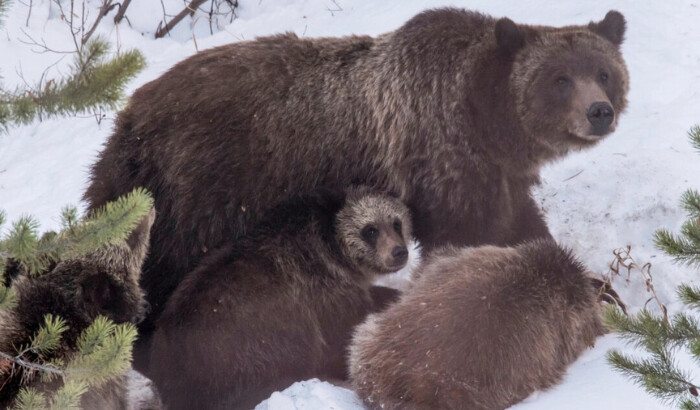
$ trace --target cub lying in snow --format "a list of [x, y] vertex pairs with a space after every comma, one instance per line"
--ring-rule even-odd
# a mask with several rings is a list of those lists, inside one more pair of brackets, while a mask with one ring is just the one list
[[356, 329], [350, 349], [350, 372], [354, 388], [371, 409], [503, 409], [520, 401], [535, 391], [548, 388], [559, 381], [569, 365], [606, 330], [601, 323], [598, 299], [602, 298], [622, 305], [613, 289], [600, 287], [601, 281], [588, 277], [583, 266], [566, 250], [549, 240], [539, 240], [512, 247], [446, 248], [431, 255], [418, 271], [414, 282], [397, 303], [382, 313], [372, 315]]

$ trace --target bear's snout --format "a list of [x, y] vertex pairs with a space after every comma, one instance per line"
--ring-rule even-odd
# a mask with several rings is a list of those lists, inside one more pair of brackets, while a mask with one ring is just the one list
[[407, 262], [408, 256], [408, 251], [406, 247], [404, 246], [395, 246], [392, 251], [391, 254], [394, 260], [392, 265], [403, 265]]
[[593, 128], [594, 135], [601, 136], [609, 132], [610, 126], [614, 122], [615, 113], [613, 108], [608, 102], [594, 102], [589, 108], [587, 112], [587, 117]]

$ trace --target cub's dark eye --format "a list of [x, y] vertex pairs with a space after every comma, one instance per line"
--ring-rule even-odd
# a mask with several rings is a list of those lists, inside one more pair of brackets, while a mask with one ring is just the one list
[[402, 234], [402, 225], [400, 220], [395, 220], [393, 224], [393, 227], [394, 231], [400, 235]]
[[564, 76], [561, 76], [556, 79], [556, 81], [557, 85], [562, 86], [566, 86], [570, 83], [570, 79], [568, 77]]
[[361, 234], [362, 238], [367, 242], [371, 244], [377, 243], [376, 242], [377, 238], [379, 234], [379, 232], [375, 227], [371, 226], [367, 226], [362, 229]]
[[599, 77], [600, 81], [604, 83], [607, 82], [608, 78], [608, 73], [604, 72], [600, 72]]

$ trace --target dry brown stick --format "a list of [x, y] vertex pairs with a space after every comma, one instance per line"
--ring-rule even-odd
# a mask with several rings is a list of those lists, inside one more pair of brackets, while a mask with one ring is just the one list
[[117, 14], [115, 15], [114, 20], [115, 24], [119, 24], [124, 17], [127, 8], [130, 4], [131, 0], [123, 0], [119, 7]]
[[85, 44], [93, 34], [102, 18], [111, 10], [119, 4], [112, 4], [112, 0], [103, 0], [103, 4], [100, 8], [99, 13], [95, 21], [92, 26], [89, 30], [82, 38], [82, 44]]
[[176, 25], [185, 17], [189, 14], [193, 14], [197, 8], [208, 0], [193, 0], [189, 5], [169, 21], [164, 27], [160, 27], [155, 34], [155, 38], [161, 38], [164, 36]]
[[647, 262], [641, 268], [631, 255], [631, 245], [627, 245], [627, 247], [614, 250], [615, 259], [611, 262], [609, 274], [621, 275], [621, 267], [627, 269], [627, 280], [629, 280], [632, 270], [636, 270], [641, 273], [648, 291], [653, 295], [645, 302], [645, 307], [651, 300], [655, 300], [663, 315], [663, 319], [666, 325], [670, 328], [672, 328], [671, 324], [668, 318], [668, 311], [666, 306], [660, 300], [656, 293], [652, 282], [651, 263]]

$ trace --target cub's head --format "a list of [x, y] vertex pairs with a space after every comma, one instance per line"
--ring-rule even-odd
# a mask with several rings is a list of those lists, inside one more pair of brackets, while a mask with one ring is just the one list
[[615, 130], [620, 114], [624, 111], [629, 84], [628, 72], [619, 48], [623, 40], [626, 26], [624, 16], [616, 11], [610, 11], [601, 22], [592, 22], [586, 26], [571, 26], [559, 28], [517, 25], [507, 18], [500, 19], [496, 24], [496, 43], [502, 53], [514, 61], [509, 84], [516, 97], [516, 109], [525, 133], [534, 137], [537, 143], [549, 148], [556, 155], [561, 155], [573, 149], [580, 149], [593, 145]]
[[385, 194], [372, 191], [365, 187], [354, 187], [347, 191], [345, 204], [336, 216], [335, 229], [339, 241], [351, 258], [364, 270], [374, 273], [388, 273], [397, 271], [404, 267], [408, 260], [408, 254], [407, 243], [411, 236], [412, 230], [409, 209], [398, 199]]
[[151, 210], [140, 222], [125, 241], [99, 250], [80, 259], [59, 264], [55, 271], [62, 269], [72, 271], [78, 286], [78, 291], [85, 309], [112, 318], [116, 323], [126, 322], [139, 323], [148, 312], [149, 306], [145, 299], [144, 294], [139, 284], [142, 266], [149, 249], [150, 231], [155, 219], [155, 209]]

